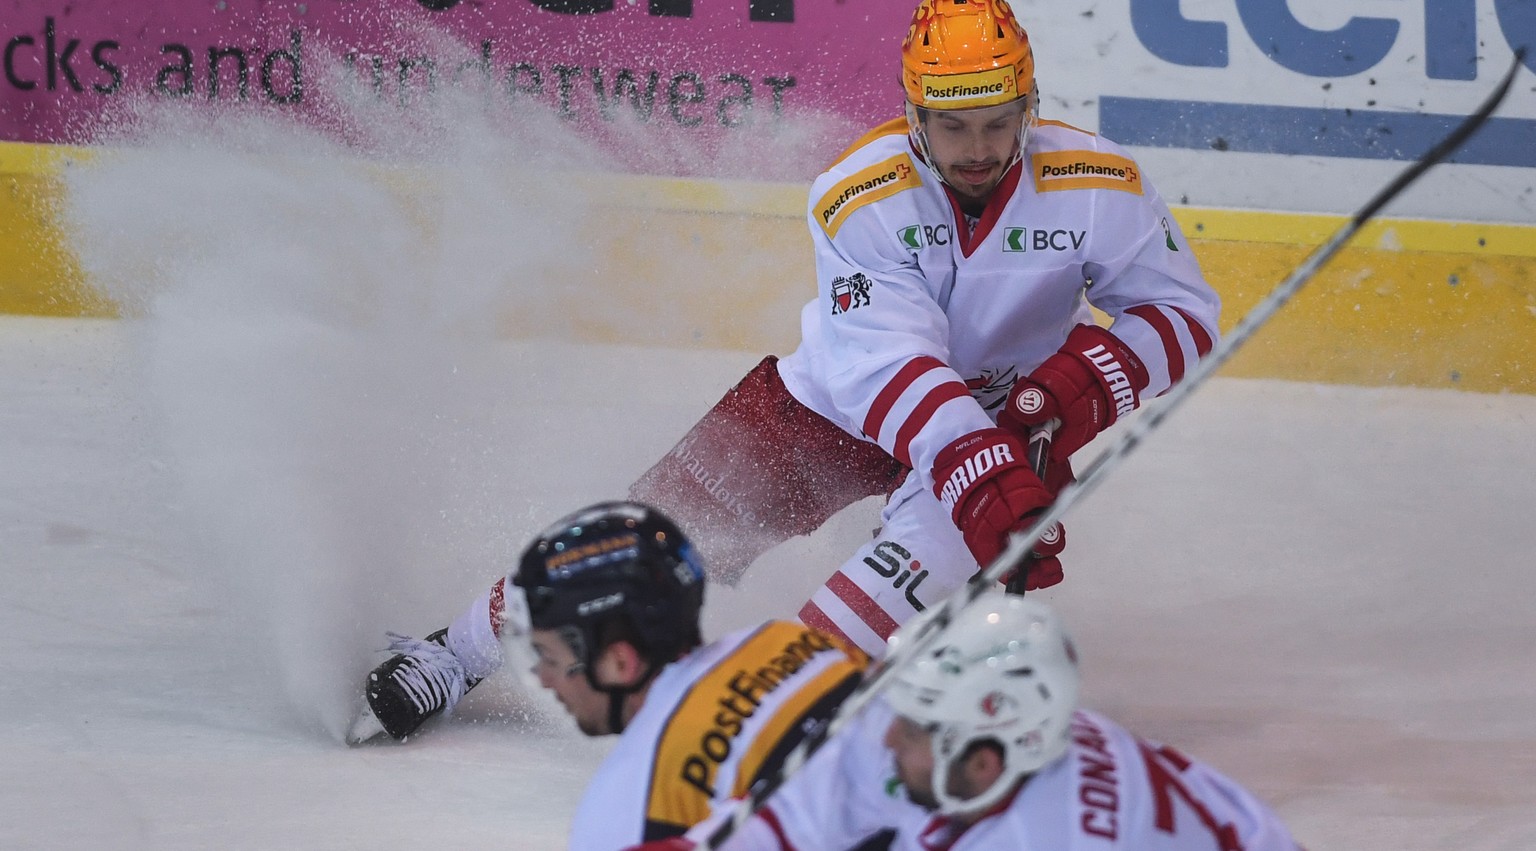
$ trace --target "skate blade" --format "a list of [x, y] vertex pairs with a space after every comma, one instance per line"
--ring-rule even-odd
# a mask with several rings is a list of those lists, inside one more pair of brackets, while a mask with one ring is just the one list
[[384, 728], [370, 708], [365, 705], [349, 729], [346, 737], [347, 743], [351, 746], [357, 746], [369, 741], [384, 733]]

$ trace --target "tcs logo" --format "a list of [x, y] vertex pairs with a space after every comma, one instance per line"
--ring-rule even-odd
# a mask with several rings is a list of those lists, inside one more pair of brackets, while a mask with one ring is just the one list
[[[1284, 0], [1233, 0], [1245, 32], [1274, 62], [1294, 72], [1317, 77], [1344, 77], [1364, 72], [1379, 63], [1392, 48], [1399, 34], [1400, 21], [1395, 18], [1356, 16], [1337, 29], [1315, 29], [1297, 18]], [[1131, 21], [1137, 37], [1149, 52], [1170, 63], [1196, 67], [1225, 67], [1229, 64], [1227, 23], [1216, 21], [1189, 20], [1181, 15], [1180, 0], [1130, 0]], [[1425, 42], [1422, 47], [1427, 78], [1441, 80], [1475, 80], [1479, 40], [1476, 3], [1451, 0], [1423, 0]], [[1536, 3], [1529, 0], [1491, 0], [1499, 29], [1511, 48], [1536, 46]], [[1536, 72], [1536, 52], [1528, 52], [1523, 61], [1526, 67]]]
[[[610, 12], [615, 8], [615, 0], [527, 0], [534, 5], [549, 12], [573, 15], [589, 15]], [[748, 18], [752, 21], [793, 23], [794, 18], [794, 0], [748, 0]], [[649, 16], [691, 18], [693, 14], [693, 0], [648, 0], [647, 8]], [[433, 11], [446, 11], [459, 5], [463, 0], [416, 0], [421, 6]]]

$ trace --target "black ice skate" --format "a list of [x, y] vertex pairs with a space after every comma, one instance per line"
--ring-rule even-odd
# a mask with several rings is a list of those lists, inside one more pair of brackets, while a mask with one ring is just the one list
[[365, 686], [366, 706], [348, 730], [347, 741], [354, 745], [370, 740], [382, 732], [401, 742], [414, 733], [427, 719], [451, 709], [479, 680], [467, 680], [462, 663], [446, 646], [445, 628], [421, 640], [389, 632], [391, 643], [388, 649], [395, 654], [369, 673]]

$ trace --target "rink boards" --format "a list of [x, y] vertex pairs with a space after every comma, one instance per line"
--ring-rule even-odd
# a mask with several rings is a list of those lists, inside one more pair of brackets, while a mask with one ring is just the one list
[[[1405, 385], [1489, 392], [1536, 393], [1536, 226], [1384, 219], [1371, 224], [1226, 367], [1226, 374], [1367, 385]], [[583, 281], [581, 300], [605, 305], [577, 324], [581, 337], [599, 342], [787, 352], [798, 341], [798, 309], [813, 293], [811, 252], [803, 217], [806, 186], [607, 175], [589, 178], [604, 200], [595, 212], [591, 277]], [[86, 283], [59, 219], [60, 170], [87, 153], [68, 147], [0, 142], [0, 313], [114, 316], [116, 305]], [[1222, 326], [1227, 330], [1345, 220], [1337, 216], [1175, 207], [1174, 212], [1224, 302]], [[537, 333], [538, 328], [520, 327], [512, 304], [506, 322], [511, 334]]]

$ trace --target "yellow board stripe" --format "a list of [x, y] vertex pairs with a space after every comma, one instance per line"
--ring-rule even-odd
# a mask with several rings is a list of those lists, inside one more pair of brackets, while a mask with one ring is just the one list
[[922, 181], [909, 156], [901, 154], [857, 171], [831, 188], [814, 204], [813, 213], [829, 237], [835, 237], [840, 226], [852, 212], [865, 205], [921, 185]]
[[[1355, 247], [1420, 252], [1479, 254], [1520, 257], [1536, 257], [1536, 226], [1474, 222], [1456, 222], [1407, 219], [1375, 219], [1366, 224], [1351, 243]], [[1200, 208], [1174, 208], [1174, 213], [1186, 235], [1192, 239], [1296, 245], [1319, 245], [1348, 221], [1348, 217], [1326, 214], [1288, 213]]]
[[67, 166], [70, 162], [91, 159], [100, 149], [80, 146], [44, 144], [0, 141], [0, 174], [36, 176], [50, 176], [56, 174], [61, 167]]
[[[1224, 369], [1223, 375], [1385, 386], [1441, 387], [1480, 392], [1536, 393], [1536, 223], [1464, 222], [1389, 219], [1373, 221], [1268, 329]], [[674, 268], [712, 270], [713, 264], [732, 263], [730, 299], [657, 299], [652, 287], [614, 286], [602, 292], [628, 321], [589, 315], [572, 319], [568, 333], [575, 341], [633, 346], [675, 346], [685, 331], [691, 345], [757, 352], [793, 349], [797, 325], [762, 321], [800, 303], [784, 281], [812, 279], [812, 255], [805, 247], [808, 184], [671, 178], [579, 172], [567, 175], [593, 203], [594, 231], [621, 236], [593, 242], [590, 260], [597, 280], [673, 286]], [[0, 142], [0, 313], [102, 318], [120, 314], [107, 293], [97, 291], [78, 263], [64, 217], [67, 168], [90, 168], [114, 150]], [[1223, 327], [1227, 329], [1345, 221], [1345, 216], [1182, 207], [1173, 210], [1224, 305]], [[442, 181], [433, 167], [393, 168], [380, 163], [375, 172], [406, 204], [430, 195]], [[540, 337], [552, 330], [511, 305], [497, 304], [498, 330], [513, 337]], [[899, 121], [885, 129], [903, 133]]]
[[[799, 219], [805, 215], [806, 184], [734, 180], [710, 180], [639, 175], [585, 175], [577, 177], [578, 186], [602, 187], [604, 196], [615, 205], [681, 212], [730, 213]], [[1434, 252], [1536, 258], [1536, 225], [1408, 219], [1374, 219], [1351, 244], [1358, 247], [1417, 252]], [[1318, 246], [1349, 219], [1336, 214], [1278, 212], [1194, 207], [1171, 207], [1177, 220], [1190, 239]], [[101, 148], [0, 141], [0, 175], [50, 177], [71, 162], [84, 162], [99, 154]], [[895, 119], [872, 130], [864, 140], [905, 131], [905, 119]]]

